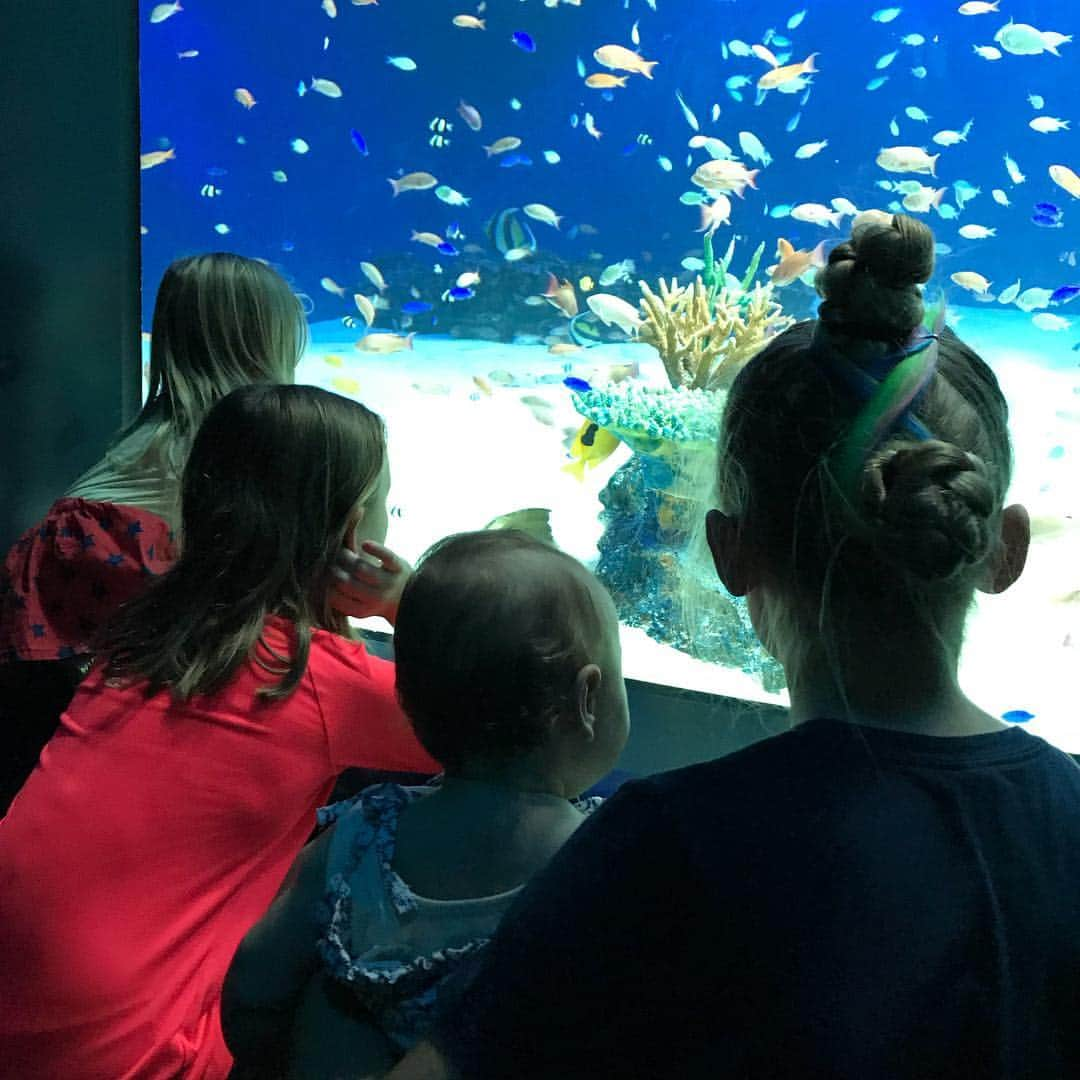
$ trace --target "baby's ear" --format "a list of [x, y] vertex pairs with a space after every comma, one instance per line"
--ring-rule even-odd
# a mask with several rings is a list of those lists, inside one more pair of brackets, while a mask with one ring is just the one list
[[590, 740], [594, 737], [596, 718], [596, 694], [602, 682], [602, 673], [600, 667], [593, 662], [583, 666], [576, 675], [574, 700], [575, 704], [575, 714], [574, 719], [586, 733]]

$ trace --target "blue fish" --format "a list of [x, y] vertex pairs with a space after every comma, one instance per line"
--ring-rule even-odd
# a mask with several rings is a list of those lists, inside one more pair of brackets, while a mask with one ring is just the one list
[[456, 286], [449, 290], [448, 294], [451, 300], [458, 301], [472, 299], [475, 295], [475, 291], [470, 287], [464, 287]]
[[402, 305], [401, 311], [406, 314], [413, 315], [422, 314], [433, 310], [433, 305], [427, 301], [412, 300]]
[[287, 252], [292, 252], [295, 248], [295, 244], [292, 242], [287, 240], [282, 242], [281, 247], [282, 251]]
[[1063, 214], [1062, 210], [1056, 205], [1045, 202], [1040, 202], [1035, 204], [1034, 211], [1038, 214], [1042, 214], [1053, 217], [1061, 217]]
[[1080, 293], [1080, 285], [1063, 285], [1057, 289], [1050, 295], [1050, 304], [1061, 304], [1069, 302], [1077, 297]]
[[505, 168], [509, 168], [520, 165], [525, 166], [530, 166], [534, 163], [529, 156], [514, 152], [503, 156], [500, 161], [500, 167]]
[[369, 152], [366, 142], [362, 134], [354, 128], [350, 130], [350, 136], [353, 143], [360, 154], [364, 156], [368, 156]]
[[801, 112], [797, 112], [786, 122], [785, 129], [789, 134], [795, 131], [801, 119]]
[[457, 256], [459, 253], [457, 248], [452, 244], [446, 241], [444, 241], [437, 246], [436, 250], [446, 256]]
[[629, 156], [636, 152], [639, 148], [640, 144], [635, 141], [624, 146], [621, 152], [623, 156]]
[[590, 384], [586, 381], [580, 378], [573, 376], [569, 376], [562, 380], [564, 385], [572, 391], [580, 393], [588, 392], [592, 389]]
[[522, 50], [531, 53], [536, 52], [536, 46], [532, 37], [526, 31], [514, 31], [511, 36], [511, 41]]
[[1024, 723], [1029, 721], [1034, 718], [1035, 714], [1023, 709], [1013, 709], [1002, 714], [1001, 719], [1013, 723]]
[[866, 85], [866, 90], [871, 92], [881, 88], [889, 80], [889, 76], [879, 76], [871, 79]]
[[222, 167], [212, 166], [214, 167], [209, 167], [205, 170], [207, 175], [213, 177], [221, 177], [228, 174], [228, 170]]
[[1031, 222], [1035, 225], [1046, 228], [1059, 228], [1063, 227], [1063, 222], [1058, 218], [1043, 214], [1032, 214]]

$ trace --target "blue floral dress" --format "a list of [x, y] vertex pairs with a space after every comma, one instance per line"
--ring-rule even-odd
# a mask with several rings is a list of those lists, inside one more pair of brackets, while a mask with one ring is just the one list
[[[337, 982], [348, 986], [357, 1002], [400, 1049], [406, 1051], [421, 1039], [429, 1026], [439, 988], [464, 960], [482, 948], [523, 886], [502, 893], [462, 900], [434, 900], [416, 895], [391, 867], [400, 812], [409, 804], [434, 792], [435, 787], [408, 787], [387, 783], [369, 787], [355, 797], [318, 810], [320, 826], [336, 823], [328, 857], [326, 890], [319, 918], [322, 931], [316, 947], [326, 973]], [[585, 814], [593, 812], [604, 800], [590, 797], [573, 803]]]

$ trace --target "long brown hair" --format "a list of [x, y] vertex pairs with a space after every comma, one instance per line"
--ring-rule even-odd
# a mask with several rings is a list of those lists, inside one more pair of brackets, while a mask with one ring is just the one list
[[145, 405], [125, 434], [149, 419], [162, 423], [158, 438], [167, 449], [166, 458], [178, 475], [191, 441], [211, 406], [235, 388], [257, 382], [290, 383], [309, 337], [301, 303], [282, 276], [262, 261], [226, 252], [214, 252], [177, 259], [165, 271], [156, 296], [151, 334], [149, 384]]
[[[346, 634], [348, 620], [328, 607], [328, 572], [358, 506], [367, 502], [377, 487], [387, 454], [383, 421], [363, 405], [313, 386], [257, 385], [233, 390], [210, 410], [193, 443], [182, 481], [182, 541], [179, 561], [141, 596], [123, 607], [105, 631], [97, 649], [107, 656], [106, 677], [122, 681], [147, 680], [149, 694], [168, 686], [179, 700], [220, 689], [249, 656], [281, 680], [259, 692], [272, 699], [286, 696], [296, 687], [305, 670], [314, 626]], [[260, 641], [265, 619], [274, 613], [292, 621], [296, 636], [289, 657], [271, 653]]]

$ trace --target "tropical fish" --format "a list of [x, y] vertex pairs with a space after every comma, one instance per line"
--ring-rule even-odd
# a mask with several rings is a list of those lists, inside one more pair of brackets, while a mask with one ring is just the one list
[[900, 146], [881, 150], [875, 159], [878, 166], [890, 172], [901, 173], [927, 173], [934, 176], [936, 163], [940, 155], [928, 155], [922, 147]]
[[467, 14], [461, 14], [453, 17], [451, 21], [454, 26], [461, 28], [478, 29], [482, 30], [485, 29], [485, 21], [475, 16]]
[[535, 237], [531, 229], [519, 216], [518, 207], [503, 210], [493, 217], [487, 227], [487, 235], [497, 251], [505, 257], [508, 250], [525, 249], [531, 252], [536, 250], [537, 245]]
[[149, 22], [153, 24], [158, 24], [184, 10], [178, 0], [173, 3], [162, 3], [155, 6], [151, 11], [149, 18]]
[[596, 127], [594, 118], [590, 112], [586, 112], [583, 125], [587, 133], [592, 137], [598, 140], [602, 137], [602, 132]]
[[459, 302], [471, 299], [475, 296], [475, 290], [467, 286], [456, 285], [447, 291], [446, 298], [452, 302]]
[[970, 16], [989, 13], [998, 11], [1000, 0], [993, 0], [993, 2], [986, 2], [986, 0], [968, 0], [968, 2], [962, 3], [958, 9], [958, 13], [966, 16]]
[[531, 53], [536, 52], [536, 46], [534, 41], [530, 34], [524, 31], [514, 31], [511, 35], [511, 42], [523, 51]]
[[273, 170], [271, 174], [273, 180], [278, 183], [285, 183], [289, 180], [286, 172], [282, 170]]
[[624, 300], [614, 295], [603, 293], [595, 293], [587, 298], [587, 304], [591, 311], [606, 325], [615, 325], [631, 336], [635, 337], [643, 319], [636, 308]]
[[298, 138], [291, 139], [290, 144], [290, 148], [299, 155], [303, 155], [309, 152], [310, 148], [309, 144], [302, 138]]
[[402, 56], [392, 57], [388, 56], [386, 62], [392, 66], [402, 71], [411, 72], [417, 70], [417, 64], [413, 59], [407, 56]]
[[957, 131], [945, 129], [934, 134], [933, 141], [939, 145], [946, 146], [952, 146], [966, 140], [973, 126], [974, 119], [968, 121], [960, 131]]
[[1006, 712], [1001, 715], [1001, 719], [1013, 723], [1023, 723], [1035, 718], [1035, 714], [1025, 709], [1014, 709]]
[[700, 204], [701, 225], [696, 231], [703, 232], [708, 236], [712, 236], [720, 225], [730, 223], [731, 203], [727, 196], [722, 193], [717, 193], [714, 200], [711, 204]]
[[986, 227], [982, 225], [972, 223], [961, 226], [959, 230], [959, 235], [966, 239], [984, 239], [996, 236], [996, 229]]
[[881, 23], [889, 23], [895, 20], [902, 12], [902, 7], [892, 7], [881, 9], [874, 12], [871, 17], [873, 21]]
[[1050, 299], [1050, 304], [1062, 304], [1070, 302], [1080, 294], [1080, 285], [1062, 285], [1052, 293]]
[[749, 157], [767, 167], [773, 160], [758, 137], [754, 133], [742, 130], [739, 134], [739, 141], [742, 151]]
[[1016, 162], [1007, 154], [1004, 157], [1004, 163], [1010, 179], [1015, 186], [1025, 182], [1026, 178], [1019, 168]]
[[356, 293], [353, 297], [357, 309], [363, 318], [368, 327], [372, 326], [375, 320], [375, 307], [371, 300], [362, 294]]
[[435, 191], [435, 196], [448, 205], [457, 206], [468, 206], [471, 199], [447, 185], [443, 184], [438, 186]]
[[564, 279], [560, 282], [556, 276], [549, 272], [548, 277], [547, 287], [543, 295], [549, 304], [562, 312], [566, 317], [571, 318], [578, 314], [579, 306], [572, 282]]
[[1033, 315], [1031, 322], [1040, 330], [1055, 332], [1062, 331], [1069, 329], [1072, 325], [1070, 321], [1056, 314], [1044, 312]]
[[841, 226], [843, 215], [821, 204], [811, 203], [803, 203], [792, 208], [791, 217], [795, 220], [818, 225], [824, 227], [831, 225], [837, 228]]
[[391, 354], [400, 351], [413, 349], [414, 334], [410, 333], [404, 336], [397, 334], [385, 332], [367, 334], [355, 344], [355, 348], [362, 351], [383, 355]]
[[777, 242], [777, 253], [778, 263], [769, 269], [770, 279], [774, 285], [780, 287], [787, 285], [811, 271], [825, 266], [826, 262], [825, 247], [826, 241], [822, 240], [814, 249], [797, 251], [789, 241], [780, 237]]
[[413, 229], [410, 239], [413, 242], [417, 242], [428, 246], [437, 248], [442, 244], [443, 240], [441, 235], [430, 232], [419, 232]]
[[504, 260], [508, 262], [515, 262], [529, 257], [534, 253], [534, 249], [526, 247], [517, 247], [510, 249], [503, 253]]
[[457, 111], [470, 129], [474, 131], [479, 131], [482, 127], [482, 119], [478, 110], [474, 107], [463, 100], [459, 100]]
[[544, 398], [534, 395], [524, 395], [518, 400], [527, 407], [538, 422], [550, 427], [554, 425], [555, 420], [553, 403]]
[[822, 141], [804, 144], [797, 149], [794, 156], [798, 159], [803, 160], [811, 158], [828, 146], [828, 140], [820, 140]]
[[994, 46], [978, 45], [974, 45], [973, 50], [977, 55], [986, 60], [990, 61], [994, 61], [1002, 59], [1002, 52]]
[[332, 98], [340, 98], [344, 95], [341, 87], [335, 82], [326, 78], [312, 77], [310, 84], [310, 89], [327, 97]]
[[611, 264], [603, 269], [599, 278], [599, 286], [606, 287], [621, 281], [630, 281], [636, 270], [636, 262], [632, 259], [626, 259], [619, 262]]
[[1074, 170], [1067, 166], [1059, 164], [1049, 166], [1049, 175], [1054, 182], [1074, 198], [1080, 198], [1080, 178]]
[[366, 141], [361, 133], [354, 128], [350, 130], [350, 137], [353, 144], [359, 153], [364, 156], [368, 156], [369, 150]]
[[1016, 304], [1021, 310], [1030, 311], [1049, 306], [1052, 290], [1033, 287], [1025, 290], [1016, 298]]
[[747, 186], [756, 188], [755, 179], [759, 170], [748, 170], [741, 162], [734, 160], [714, 159], [699, 166], [691, 177], [691, 182], [711, 193], [718, 191], [732, 191], [741, 198]]
[[500, 158], [499, 166], [503, 168], [511, 168], [519, 166], [529, 167], [533, 164], [532, 159], [527, 155], [515, 152], [512, 152]]
[[506, 136], [498, 139], [492, 144], [483, 146], [487, 157], [501, 154], [508, 151], [516, 149], [522, 145], [522, 140], [514, 136]]
[[323, 289], [344, 298], [347, 293], [344, 288], [331, 278], [327, 277], [320, 278], [320, 284]]
[[563, 467], [564, 471], [583, 481], [586, 470], [595, 468], [608, 458], [620, 445], [619, 439], [610, 432], [591, 421], [586, 421], [577, 432], [571, 444], [569, 452], [574, 461]]
[[410, 315], [423, 314], [433, 310], [433, 305], [428, 302], [420, 300], [411, 300], [401, 306], [401, 311], [406, 314]]
[[585, 393], [591, 391], [592, 388], [589, 382], [578, 377], [570, 376], [562, 380], [564, 386], [576, 393]]
[[556, 151], [549, 149], [543, 151], [544, 160], [549, 164], [556, 164], [560, 162], [561, 158], [559, 154]]
[[927, 114], [924, 110], [917, 106], [906, 106], [905, 113], [910, 119], [922, 122], [928, 122], [932, 117]]
[[595, 89], [612, 89], [618, 87], [625, 87], [630, 76], [617, 76], [606, 73], [598, 73], [587, 76], [583, 83], [588, 87]]
[[774, 89], [798, 79], [804, 75], [818, 72], [814, 62], [819, 53], [812, 53], [802, 62], [774, 68], [759, 79], [756, 85], [759, 90], [767, 90]]
[[998, 302], [1002, 304], [1009, 304], [1014, 302], [1019, 294], [1021, 285], [1020, 280], [1017, 280], [1013, 285], [1008, 287], [999, 294], [998, 298]]
[[1032, 119], [1029, 123], [1029, 127], [1038, 132], [1043, 133], [1051, 133], [1069, 129], [1070, 125], [1070, 121], [1048, 116], [1040, 116]]
[[1058, 56], [1057, 46], [1065, 42], [1052, 39], [1052, 45], [1047, 42], [1044, 33], [1029, 24], [1017, 23], [1011, 21], [997, 32], [993, 40], [1005, 51], [1013, 55], [1037, 55], [1049, 51]]
[[148, 152], [140, 155], [140, 169], [145, 170], [158, 166], [168, 161], [175, 159], [175, 148]]
[[614, 70], [626, 71], [643, 75], [648, 79], [652, 79], [652, 72], [658, 61], [646, 61], [640, 54], [619, 45], [604, 45], [593, 52], [594, 59], [602, 66]]
[[369, 262], [360, 262], [360, 268], [365, 277], [378, 289], [380, 293], [384, 292], [388, 287], [381, 272], [377, 266]]
[[177, 53], [177, 59], [186, 59], [195, 58], [200, 55], [199, 50], [193, 49], [188, 49]]
[[531, 218], [558, 229], [563, 216], [557, 214], [554, 210], [543, 204], [533, 203], [531, 204], [526, 204], [523, 208], [525, 214]]
[[1045, 100], [1041, 95], [1033, 94], [1034, 93], [1028, 95], [1027, 100], [1032, 107], [1037, 110], [1042, 110], [1045, 105]]
[[254, 107], [257, 102], [250, 90], [243, 87], [239, 87], [234, 90], [234, 99], [245, 108], [249, 110]]
[[889, 80], [889, 76], [878, 76], [871, 79], [866, 85], [866, 89], [869, 93], [875, 91], [883, 87]]
[[329, 18], [336, 18], [338, 13], [335, 0], [322, 0], [320, 7]]
[[408, 191], [420, 191], [429, 189], [436, 186], [438, 182], [435, 176], [427, 172], [419, 171], [406, 174], [397, 179], [387, 178], [393, 189], [393, 194], [396, 198], [400, 193]]
[[915, 182], [914, 190], [907, 192], [902, 202], [903, 208], [911, 212], [926, 213], [931, 209], [940, 207], [943, 197], [948, 192], [947, 188], [934, 189]]
[[988, 292], [991, 284], [983, 275], [970, 271], [960, 271], [949, 276], [951, 280], [962, 288], [977, 294], [984, 294]]

